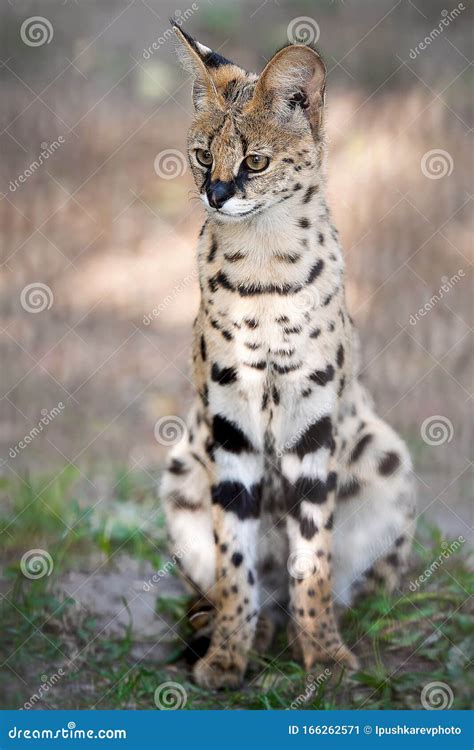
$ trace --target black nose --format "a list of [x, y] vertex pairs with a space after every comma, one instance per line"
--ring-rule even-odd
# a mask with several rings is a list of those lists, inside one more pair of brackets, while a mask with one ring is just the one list
[[235, 186], [233, 182], [218, 181], [211, 182], [207, 190], [207, 195], [209, 203], [211, 206], [217, 209], [221, 208], [225, 202], [235, 194]]

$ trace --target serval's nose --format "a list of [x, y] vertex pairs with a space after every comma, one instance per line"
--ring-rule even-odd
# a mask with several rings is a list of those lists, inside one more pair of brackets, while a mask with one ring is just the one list
[[235, 194], [235, 186], [233, 182], [227, 181], [229, 182], [217, 180], [210, 183], [206, 192], [210, 206], [219, 210], [225, 203], [225, 202]]

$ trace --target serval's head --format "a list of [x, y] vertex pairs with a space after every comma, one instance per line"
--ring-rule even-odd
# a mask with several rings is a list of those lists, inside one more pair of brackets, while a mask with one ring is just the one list
[[185, 67], [194, 75], [193, 96], [195, 113], [188, 137], [189, 160], [200, 195], [209, 212], [219, 221], [237, 221], [250, 217], [290, 198], [297, 191], [310, 188], [318, 189], [314, 170], [322, 169], [323, 138], [322, 127], [326, 71], [322, 60], [312, 48], [296, 43], [277, 52], [259, 76], [249, 73], [193, 39], [176, 26], [175, 31], [181, 43]]

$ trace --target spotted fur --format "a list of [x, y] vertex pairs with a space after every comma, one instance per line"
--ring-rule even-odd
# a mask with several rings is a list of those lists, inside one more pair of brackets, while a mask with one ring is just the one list
[[[335, 660], [354, 669], [358, 661], [340, 638], [333, 603], [347, 605], [381, 581], [394, 588], [409, 554], [413, 509], [410, 457], [402, 440], [375, 413], [371, 399], [360, 381], [357, 338], [345, 303], [343, 255], [325, 198], [324, 88], [326, 71], [318, 54], [308, 47], [296, 44], [278, 52], [259, 77], [248, 73], [176, 30], [194, 80], [195, 115], [188, 137], [189, 159], [198, 190], [209, 213], [197, 244], [201, 300], [194, 328], [193, 371], [197, 397], [188, 419], [188, 432], [172, 451], [161, 489], [171, 541], [179, 555], [184, 578], [209, 603], [210, 646], [193, 667], [197, 683], [211, 687], [237, 686], [243, 678], [252, 644], [267, 649], [275, 627], [289, 621], [289, 635], [295, 654], [309, 670], [316, 661]], [[248, 154], [263, 156], [266, 166], [260, 173], [245, 168]], [[197, 156], [212, 162], [202, 166]]]

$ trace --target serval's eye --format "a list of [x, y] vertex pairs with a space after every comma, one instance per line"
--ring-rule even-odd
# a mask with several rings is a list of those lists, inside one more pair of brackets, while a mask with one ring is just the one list
[[252, 154], [247, 156], [244, 160], [244, 164], [246, 168], [252, 171], [259, 172], [264, 170], [268, 166], [270, 159], [266, 156], [256, 154]]
[[201, 149], [196, 149], [196, 158], [199, 163], [203, 166], [210, 166], [213, 161], [213, 157], [209, 150]]

